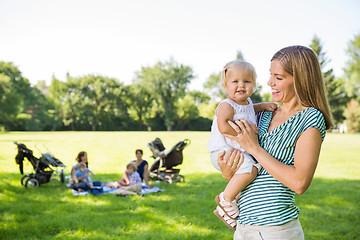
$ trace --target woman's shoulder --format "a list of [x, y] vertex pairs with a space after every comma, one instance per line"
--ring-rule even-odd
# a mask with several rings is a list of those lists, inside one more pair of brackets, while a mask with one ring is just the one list
[[307, 123], [316, 122], [320, 124], [325, 121], [325, 120], [324, 116], [321, 111], [313, 107], [309, 107], [301, 112], [300, 111], [299, 118], [305, 119]]

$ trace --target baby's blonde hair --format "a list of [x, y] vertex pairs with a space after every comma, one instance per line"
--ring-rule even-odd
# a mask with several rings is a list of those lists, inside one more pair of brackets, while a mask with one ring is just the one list
[[83, 162], [79, 162], [78, 167], [79, 168], [84, 167], [82, 168], [86, 168], [86, 164]]
[[250, 78], [254, 83], [254, 90], [253, 88], [254, 92], [256, 88], [256, 73], [255, 69], [252, 64], [242, 60], [233, 60], [235, 61], [228, 62], [224, 67], [221, 73], [222, 88], [223, 87], [225, 91], [227, 87], [226, 84], [226, 75], [227, 71], [231, 68], [236, 68], [234, 67], [242, 68], [248, 75], [249, 73]]

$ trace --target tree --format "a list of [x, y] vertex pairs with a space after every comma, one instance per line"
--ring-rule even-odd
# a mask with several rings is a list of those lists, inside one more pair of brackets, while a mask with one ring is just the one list
[[6, 75], [2, 72], [0, 75], [0, 127], [2, 126], [5, 130], [9, 129], [9, 125], [12, 121], [16, 121], [16, 117], [20, 111], [20, 104], [22, 100], [21, 96], [17, 93], [12, 90], [10, 81], [10, 77]]
[[221, 77], [221, 72], [217, 72], [219, 73], [212, 73], [203, 85], [204, 88], [210, 91], [210, 94], [215, 101], [221, 101], [221, 99], [225, 99], [227, 96], [222, 86]]
[[185, 95], [185, 91], [187, 86], [194, 77], [193, 75], [193, 71], [191, 67], [176, 63], [172, 58], [170, 61], [164, 62], [160, 62], [156, 63], [153, 67], [142, 67], [140, 72], [136, 72], [136, 78], [135, 82], [143, 85], [153, 94], [154, 98], [158, 105], [160, 109], [164, 119], [165, 125], [169, 132], [172, 128], [176, 113], [175, 103], [181, 98]]
[[346, 94], [344, 87], [344, 82], [340, 79], [336, 79], [333, 73], [333, 69], [325, 70], [327, 64], [331, 61], [327, 57], [325, 52], [323, 51], [323, 47], [320, 39], [315, 35], [310, 46], [314, 51], [317, 55], [319, 60], [320, 65], [327, 92], [327, 96], [335, 124], [343, 122], [344, 118], [343, 114], [346, 106], [349, 100]]
[[198, 106], [203, 103], [208, 103], [210, 100], [211, 99], [209, 95], [203, 92], [199, 91], [191, 91], [186, 94], [191, 97], [193, 102], [194, 102], [195, 106], [199, 107]]
[[49, 110], [49, 114], [52, 119], [52, 125], [51, 130], [54, 131], [60, 126], [62, 125], [62, 119], [63, 107], [62, 107], [65, 102], [64, 96], [66, 87], [65, 83], [59, 80], [53, 75], [52, 78], [51, 83], [47, 90], [47, 97], [48, 99], [51, 104], [51, 106]]
[[354, 99], [352, 99], [349, 103], [346, 109], [344, 114], [346, 118], [346, 125], [349, 132], [356, 132], [360, 131], [360, 106], [356, 100]]
[[349, 59], [344, 69], [346, 80], [346, 89], [348, 93], [348, 95], [352, 98], [356, 98], [359, 102], [360, 100], [360, 34], [356, 36], [355, 35], [354, 39], [349, 42], [348, 46], [347, 51], [346, 51], [349, 57]]
[[199, 91], [189, 91], [186, 96], [181, 99], [177, 104], [177, 115], [178, 117], [176, 123], [176, 130], [196, 130], [200, 131], [205, 130], [210, 130], [212, 121], [208, 118], [200, 116], [200, 109], [205, 105], [209, 105], [210, 98], [207, 94]]
[[126, 86], [126, 92], [127, 92], [126, 96], [129, 107], [130, 110], [134, 110], [140, 124], [140, 129], [144, 130], [148, 128], [149, 127], [147, 123], [148, 119], [150, 119], [152, 106], [153, 106], [154, 98], [155, 98], [153, 94], [145, 87], [141, 84], [134, 84]]
[[[46, 116], [43, 114], [44, 102], [39, 98], [42, 94], [36, 89], [38, 88], [31, 87], [29, 80], [27, 78], [23, 77], [20, 71], [13, 63], [0, 61], [0, 72], [2, 80], [1, 84], [5, 95], [1, 97], [3, 102], [11, 101], [11, 110], [8, 109], [9, 106], [3, 106], [3, 111], [7, 111], [4, 115], [4, 119], [0, 120], [7, 130], [42, 130]], [[40, 121], [35, 117], [40, 116], [45, 117]]]

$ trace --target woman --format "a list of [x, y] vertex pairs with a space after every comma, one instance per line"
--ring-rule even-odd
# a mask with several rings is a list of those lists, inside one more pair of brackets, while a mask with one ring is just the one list
[[[238, 132], [237, 136], [225, 136], [236, 141], [261, 164], [262, 168], [254, 181], [242, 191], [238, 202], [240, 213], [233, 239], [305, 239], [298, 217], [299, 210], [294, 204], [294, 195], [304, 193], [310, 185], [317, 165], [321, 147], [327, 129], [331, 128], [332, 120], [325, 94], [324, 82], [317, 57], [311, 49], [301, 46], [290, 46], [282, 49], [275, 54], [271, 61], [269, 85], [272, 91], [272, 100], [281, 104], [275, 112], [266, 111], [258, 114], [259, 126], [259, 137], [246, 121], [240, 120], [230, 124]], [[236, 170], [243, 158], [240, 152], [233, 150], [224, 156], [224, 152], [219, 155], [218, 162], [222, 170], [224, 179], [230, 179]]]
[[147, 161], [142, 159], [143, 155], [143, 150], [141, 149], [137, 149], [135, 152], [136, 158], [137, 159], [133, 161], [136, 163], [137, 168], [137, 172], [138, 172], [140, 176], [142, 181], [145, 181], [147, 188], [150, 188], [148, 174], [149, 176], [148, 163]]

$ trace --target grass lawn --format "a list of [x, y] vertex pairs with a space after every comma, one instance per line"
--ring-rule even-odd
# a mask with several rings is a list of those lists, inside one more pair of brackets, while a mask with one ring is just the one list
[[[226, 186], [226, 182], [212, 166], [206, 148], [210, 132], [11, 132], [0, 134], [0, 239], [232, 239], [233, 231], [227, 228], [212, 212], [215, 207], [214, 197]], [[146, 144], [156, 138], [160, 136], [166, 148], [171, 148], [175, 143], [186, 138], [191, 139], [191, 144], [184, 149], [184, 162], [179, 167], [186, 180], [182, 183], [170, 184], [150, 182], [166, 190], [164, 192], [148, 194], [144, 196], [120, 197], [111, 194], [103, 195], [74, 196], [66, 186], [55, 180], [42, 185], [36, 189], [25, 188], [20, 184], [21, 175], [14, 159], [17, 151], [13, 141], [21, 142], [34, 151], [34, 155], [38, 157], [43, 144], [67, 166], [66, 171], [69, 172], [78, 152], [84, 150], [88, 152], [89, 168], [98, 175], [91, 179], [105, 182], [119, 179], [129, 161], [135, 159], [135, 149], [140, 148], [144, 149], [144, 158], [152, 164], [151, 153]], [[328, 134], [323, 145], [317, 172], [310, 188], [302, 195], [296, 195], [296, 205], [301, 209], [300, 220], [304, 230], [306, 239], [359, 239], [360, 211], [360, 134], [350, 135]], [[25, 173], [33, 172], [30, 163], [25, 160]]]

